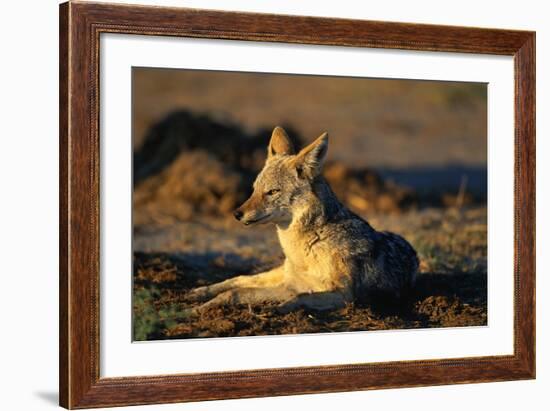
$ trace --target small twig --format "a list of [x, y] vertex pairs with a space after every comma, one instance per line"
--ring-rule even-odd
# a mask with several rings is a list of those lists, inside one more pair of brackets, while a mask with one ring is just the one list
[[456, 208], [461, 209], [464, 203], [464, 201], [466, 190], [468, 179], [467, 175], [463, 174], [462, 176], [460, 185], [456, 200]]

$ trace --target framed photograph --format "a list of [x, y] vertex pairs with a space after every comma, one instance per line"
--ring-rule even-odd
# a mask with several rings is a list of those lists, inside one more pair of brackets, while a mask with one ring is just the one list
[[69, 409], [528, 379], [535, 378], [535, 32], [213, 11], [191, 9], [71, 2], [60, 5], [60, 405]]

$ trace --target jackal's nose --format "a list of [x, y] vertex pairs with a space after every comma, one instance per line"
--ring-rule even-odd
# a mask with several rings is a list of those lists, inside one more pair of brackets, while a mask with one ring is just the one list
[[243, 216], [243, 212], [239, 210], [235, 210], [234, 213], [233, 212], [235, 218], [240, 221]]

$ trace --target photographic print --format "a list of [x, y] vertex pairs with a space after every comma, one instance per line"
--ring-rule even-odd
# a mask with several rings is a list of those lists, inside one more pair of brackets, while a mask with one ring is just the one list
[[66, 408], [88, 408], [529, 379], [535, 377], [535, 32], [527, 31], [78, 2], [60, 4], [59, 309], [59, 403]]
[[487, 324], [487, 86], [482, 83], [452, 82], [133, 67], [132, 74], [133, 134], [133, 328], [135, 341], [150, 340], [340, 332], [424, 328], [482, 326]]

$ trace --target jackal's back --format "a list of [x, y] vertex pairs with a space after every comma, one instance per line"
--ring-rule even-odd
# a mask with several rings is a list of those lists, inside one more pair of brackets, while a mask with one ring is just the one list
[[374, 291], [387, 292], [400, 297], [414, 286], [419, 263], [416, 251], [404, 238], [397, 234], [385, 231], [377, 231], [367, 222], [342, 206], [338, 216], [321, 230], [325, 237], [338, 252], [340, 258], [347, 261], [354, 269], [353, 277], [355, 293], [363, 294]]

